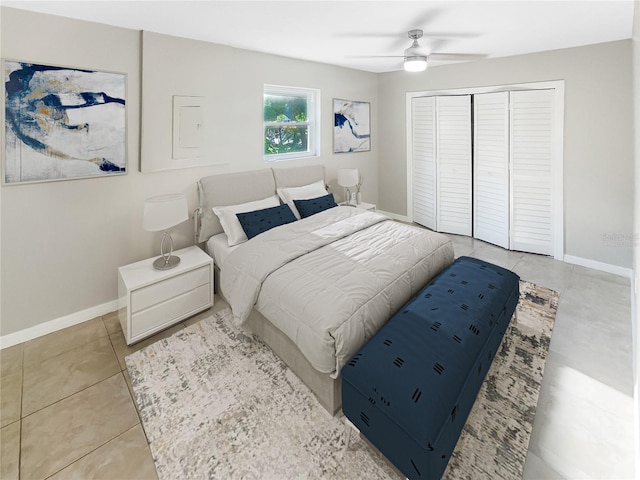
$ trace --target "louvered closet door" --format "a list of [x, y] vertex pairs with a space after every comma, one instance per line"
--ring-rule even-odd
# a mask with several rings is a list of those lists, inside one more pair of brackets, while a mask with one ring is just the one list
[[435, 97], [421, 97], [412, 99], [412, 126], [413, 192], [413, 220], [417, 223], [436, 231], [436, 159], [435, 136]]
[[509, 110], [509, 92], [499, 92], [498, 93], [478, 94], [474, 96], [474, 219], [474, 237], [507, 249], [509, 248]]
[[554, 122], [553, 121], [553, 90], [538, 90], [534, 91], [510, 91], [511, 109], [510, 123], [511, 139], [510, 145], [511, 163], [511, 220], [510, 239], [511, 249], [543, 254], [552, 255], [554, 234], [553, 230], [552, 179]]
[[437, 119], [436, 131], [437, 163], [436, 167], [437, 177], [437, 200], [436, 204], [437, 216], [437, 231], [470, 236], [472, 232], [471, 197], [472, 186], [471, 171], [471, 95], [462, 96], [442, 96], [436, 97]]

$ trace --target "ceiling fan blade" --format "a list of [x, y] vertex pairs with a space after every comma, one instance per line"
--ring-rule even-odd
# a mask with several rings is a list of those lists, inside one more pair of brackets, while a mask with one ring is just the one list
[[437, 39], [440, 38], [444, 39], [467, 38], [477, 38], [483, 34], [478, 33], [474, 33], [466, 32], [468, 33], [458, 32], [428, 32], [423, 32], [423, 38], [433, 38]]
[[404, 55], [347, 55], [343, 57], [346, 58], [353, 59], [364, 58], [404, 58]]
[[[398, 38], [403, 44], [407, 42], [406, 33], [403, 37], [396, 32], [345, 32], [343, 33], [337, 33], [336, 36], [347, 38], [367, 38]], [[465, 32], [439, 32], [423, 31], [422, 38], [475, 38], [481, 36], [481, 33]]]
[[[429, 54], [425, 51], [423, 52], [415, 52], [415, 54], [427, 56], [428, 60], [439, 61], [469, 61], [485, 58], [489, 55], [484, 54], [442, 53], [433, 53]], [[344, 58], [354, 59], [363, 58], [404, 58], [406, 55], [346, 55]]]
[[468, 61], [486, 58], [489, 55], [485, 54], [474, 54], [452, 53], [433, 53], [427, 55], [429, 60], [440, 61]]

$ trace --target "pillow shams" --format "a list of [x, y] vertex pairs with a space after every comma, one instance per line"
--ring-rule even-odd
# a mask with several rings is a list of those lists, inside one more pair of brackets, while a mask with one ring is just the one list
[[235, 214], [239, 221], [248, 239], [250, 239], [259, 234], [278, 226], [293, 222], [297, 219], [287, 204], [274, 207], [272, 207], [255, 211]]
[[231, 246], [247, 241], [247, 237], [236, 215], [238, 213], [249, 212], [266, 208], [279, 206], [280, 204], [277, 194], [276, 195], [260, 200], [241, 204], [218, 207], [213, 207], [213, 211], [218, 217], [225, 233], [228, 239], [228, 245]]
[[305, 218], [320, 212], [337, 206], [332, 193], [316, 198], [303, 200], [294, 200], [296, 207], [302, 218]]
[[318, 181], [301, 187], [281, 188], [277, 188], [277, 192], [283, 202], [289, 205], [296, 218], [300, 219], [301, 217], [294, 203], [294, 200], [300, 200], [317, 198], [322, 196], [326, 196], [328, 193], [325, 188], [324, 180], [320, 180]]

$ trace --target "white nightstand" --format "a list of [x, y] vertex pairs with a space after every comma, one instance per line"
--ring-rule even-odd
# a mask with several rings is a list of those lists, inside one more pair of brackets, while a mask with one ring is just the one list
[[182, 259], [175, 268], [168, 270], [155, 270], [152, 265], [156, 257], [120, 267], [118, 284], [119, 304], [118, 315], [127, 344], [132, 344], [199, 312], [213, 306], [213, 259], [197, 246], [193, 246], [173, 252]]
[[[376, 205], [370, 203], [362, 202], [359, 204], [353, 204], [352, 202], [351, 206], [357, 208], [372, 211], [376, 211]], [[346, 202], [342, 202], [338, 204], [342, 206], [347, 206]]]

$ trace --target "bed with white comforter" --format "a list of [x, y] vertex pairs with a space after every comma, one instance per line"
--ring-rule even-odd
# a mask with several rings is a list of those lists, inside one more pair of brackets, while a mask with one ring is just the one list
[[227, 256], [220, 274], [220, 290], [231, 306], [235, 321], [242, 325], [254, 308], [292, 340], [315, 369], [336, 378], [345, 362], [404, 304], [429, 281], [454, 260], [453, 248], [447, 237], [418, 227], [394, 221], [381, 214], [350, 207], [336, 207], [298, 221], [269, 230], [238, 246]]
[[237, 233], [224, 228], [218, 214], [225, 209], [236, 213], [247, 202], [260, 202], [275, 195], [288, 204], [290, 200], [320, 197], [325, 194], [325, 168], [321, 164], [296, 167], [274, 168], [206, 176], [198, 181], [199, 208], [195, 217], [196, 243], [206, 243], [207, 250], [214, 258], [215, 284], [219, 294], [230, 303], [237, 322], [245, 331], [261, 338], [314, 393], [322, 405], [332, 414], [338, 413], [341, 405], [340, 367], [412, 296], [453, 261], [453, 246], [446, 236], [418, 227], [394, 221], [383, 215], [351, 207], [335, 207], [272, 229], [241, 243], [233, 240]]

